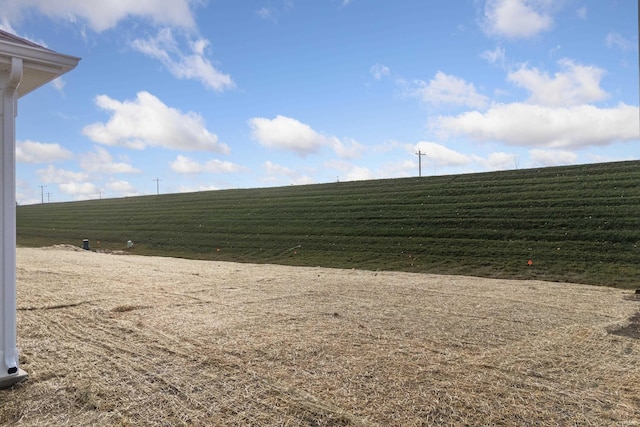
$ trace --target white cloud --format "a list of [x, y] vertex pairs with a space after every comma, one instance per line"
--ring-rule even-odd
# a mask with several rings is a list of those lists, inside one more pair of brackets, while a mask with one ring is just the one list
[[418, 142], [415, 146], [415, 152], [419, 151], [424, 154], [427, 161], [442, 166], [460, 166], [469, 164], [473, 162], [474, 158], [468, 155], [452, 150], [445, 146], [434, 142]]
[[23, 163], [43, 163], [54, 162], [73, 158], [73, 154], [58, 144], [37, 142], [29, 140], [24, 140], [26, 141], [17, 142], [16, 147], [16, 161]]
[[345, 176], [344, 181], [357, 181], [374, 179], [375, 176], [368, 168], [359, 166], [352, 166], [348, 171]]
[[195, 27], [195, 22], [191, 7], [199, 2], [195, 0], [144, 0], [128, 1], [124, 0], [108, 1], [64, 0], [0, 0], [0, 9], [10, 20], [19, 19], [33, 9], [49, 17], [66, 20], [71, 23], [86, 22], [93, 31], [100, 32], [116, 27], [119, 22], [129, 17], [140, 17], [148, 19], [156, 25], [172, 25], [191, 29]]
[[357, 156], [365, 148], [354, 140], [348, 139], [344, 142], [336, 137], [323, 135], [312, 129], [309, 125], [302, 123], [295, 119], [279, 115], [275, 119], [259, 118], [252, 118], [248, 122], [252, 130], [252, 137], [262, 145], [269, 148], [292, 151], [301, 156], [317, 152], [324, 147], [332, 148], [338, 156], [349, 158]]
[[481, 162], [490, 170], [502, 170], [518, 168], [519, 161], [517, 155], [503, 152], [493, 152], [488, 157]]
[[312, 178], [288, 167], [276, 164], [270, 161], [266, 161], [263, 165], [265, 169], [267, 176], [263, 181], [270, 182], [276, 182], [281, 181], [283, 176], [287, 180], [289, 184], [301, 185], [310, 184], [315, 182]]
[[54, 183], [59, 184], [61, 183], [78, 182], [86, 181], [88, 178], [88, 174], [81, 172], [75, 172], [56, 168], [50, 164], [47, 168], [37, 170], [36, 172], [42, 182], [47, 184]]
[[636, 44], [624, 37], [619, 33], [615, 32], [611, 32], [606, 35], [605, 42], [608, 47], [615, 47], [621, 50], [630, 50], [636, 47]]
[[214, 185], [197, 185], [191, 186], [185, 185], [181, 185], [177, 187], [177, 192], [180, 193], [202, 192], [207, 191], [212, 191], [220, 189]]
[[519, 103], [494, 105], [484, 113], [473, 111], [454, 116], [439, 116], [430, 123], [430, 127], [440, 136], [463, 135], [478, 141], [498, 141], [510, 145], [555, 148], [577, 148], [608, 145], [615, 142], [637, 140], [640, 133], [637, 107], [621, 104], [614, 108], [600, 108], [590, 105], [584, 105], [560, 108], [555, 108]]
[[553, 24], [553, 19], [548, 13], [547, 9], [550, 2], [549, 0], [487, 0], [485, 7], [485, 29], [487, 33], [504, 36], [510, 38], [526, 38], [534, 36], [543, 31], [550, 29]]
[[204, 120], [200, 115], [192, 112], [184, 113], [176, 109], [169, 107], [152, 94], [144, 91], [138, 93], [135, 100], [121, 102], [104, 95], [97, 96], [95, 100], [97, 105], [112, 114], [110, 120], [106, 123], [94, 123], [83, 128], [83, 134], [95, 142], [111, 146], [122, 146], [135, 149], [143, 149], [147, 147], [161, 147], [171, 149], [192, 151], [197, 150], [228, 153], [229, 149], [226, 145], [219, 143], [216, 135], [211, 133], [206, 129]]
[[227, 161], [223, 161], [216, 159], [212, 159], [202, 163], [199, 162], [182, 155], [178, 155], [175, 161], [170, 164], [171, 169], [178, 173], [187, 174], [195, 174], [203, 172], [216, 173], [236, 173], [244, 170], [240, 166]]
[[178, 155], [175, 161], [170, 164], [171, 169], [176, 172], [184, 174], [196, 174], [202, 172], [202, 167], [200, 163], [187, 157], [180, 155]]
[[553, 77], [535, 68], [528, 68], [525, 64], [516, 71], [508, 74], [508, 80], [532, 93], [527, 102], [547, 106], [569, 106], [598, 101], [605, 99], [608, 95], [600, 86], [600, 81], [605, 71], [596, 67], [577, 64], [567, 58], [558, 62], [563, 71], [555, 73]]
[[95, 147], [93, 152], [88, 152], [79, 156], [79, 162], [82, 169], [88, 172], [105, 173], [140, 173], [141, 171], [127, 163], [121, 162], [114, 162], [112, 157], [107, 150], [101, 147]]
[[386, 66], [382, 64], [376, 63], [369, 70], [371, 75], [378, 81], [387, 76], [390, 74], [390, 69]]
[[[406, 147], [407, 145], [395, 140], [388, 140], [376, 145], [369, 147], [370, 150], [377, 153], [387, 153], [396, 150], [396, 149]], [[408, 148], [411, 149], [412, 147]]]
[[283, 175], [289, 177], [293, 177], [298, 175], [295, 171], [288, 167], [276, 164], [270, 161], [266, 161], [264, 164], [264, 167], [268, 175]]
[[63, 90], [66, 83], [63, 79], [62, 77], [58, 77], [51, 82], [52, 85], [58, 92], [63, 93]]
[[248, 121], [252, 129], [252, 137], [262, 145], [271, 148], [293, 151], [302, 156], [319, 151], [326, 141], [325, 137], [314, 131], [311, 127], [292, 118], [279, 115], [272, 120], [265, 118], [253, 118]]
[[58, 186], [63, 193], [71, 195], [77, 198], [85, 198], [91, 196], [96, 196], [99, 194], [99, 190], [97, 188], [93, 183], [85, 182], [69, 182], [65, 183], [60, 183]]
[[161, 29], [157, 36], [146, 39], [136, 39], [131, 42], [131, 46], [136, 50], [150, 57], [160, 60], [172, 75], [179, 79], [193, 79], [199, 81], [206, 87], [219, 92], [234, 87], [234, 83], [230, 76], [219, 71], [212, 64], [205, 56], [209, 41], [203, 38], [187, 42], [189, 52], [185, 53], [184, 48], [179, 45], [170, 28]]
[[256, 15], [258, 15], [261, 19], [270, 21], [275, 22], [276, 22], [275, 12], [271, 9], [267, 7], [262, 7], [262, 8], [256, 11]]
[[346, 138], [342, 141], [335, 137], [331, 137], [330, 139], [332, 147], [334, 151], [340, 158], [347, 159], [352, 159], [359, 158], [366, 147], [359, 143], [355, 140], [350, 138]]
[[555, 166], [573, 164], [577, 161], [578, 157], [576, 153], [568, 151], [558, 150], [531, 150], [529, 152], [533, 165], [539, 167]]
[[106, 185], [106, 189], [121, 196], [133, 196], [139, 194], [135, 188], [132, 184], [125, 180], [110, 180]]
[[[393, 160], [386, 162], [380, 166], [376, 172], [377, 178], [384, 178], [403, 177], [414, 176], [418, 171], [417, 165], [415, 159], [409, 158], [398, 160]], [[425, 171], [424, 166], [422, 171]]]
[[483, 59], [492, 64], [504, 65], [506, 56], [505, 53], [505, 49], [499, 46], [492, 51], [488, 50], [481, 53], [480, 56]]
[[417, 97], [426, 103], [437, 105], [449, 104], [459, 106], [467, 106], [477, 108], [483, 108], [487, 103], [487, 98], [477, 92], [474, 85], [462, 79], [452, 75], [448, 75], [439, 71], [432, 80], [427, 83], [420, 80], [416, 81], [417, 88], [412, 91], [412, 95]]
[[240, 166], [227, 161], [223, 161], [216, 159], [211, 159], [204, 163], [204, 171], [212, 173], [236, 173], [245, 170]]
[[[0, 30], [11, 33], [11, 34], [15, 34], [17, 35], [18, 33], [12, 26], [10, 22], [5, 15], [0, 20]], [[1, 3], [0, 3], [1, 6], [3, 4]], [[26, 37], [21, 37], [24, 38]]]

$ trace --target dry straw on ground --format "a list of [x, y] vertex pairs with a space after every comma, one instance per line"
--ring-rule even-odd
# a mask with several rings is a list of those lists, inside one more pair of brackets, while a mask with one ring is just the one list
[[27, 382], [0, 393], [0, 422], [21, 425], [281, 425], [285, 426], [550, 425], [640, 425], [640, 339], [616, 335], [640, 309], [640, 301], [630, 296], [631, 291], [557, 283], [505, 281], [449, 276], [241, 264], [102, 254], [65, 248], [19, 249], [18, 254], [18, 333], [22, 367], [31, 375]]

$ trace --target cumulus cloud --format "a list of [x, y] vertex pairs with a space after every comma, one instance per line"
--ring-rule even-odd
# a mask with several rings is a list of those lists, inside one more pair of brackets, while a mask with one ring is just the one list
[[72, 23], [86, 23], [94, 32], [101, 32], [116, 27], [119, 22], [129, 17], [138, 17], [148, 19], [156, 25], [171, 25], [190, 29], [195, 27], [195, 21], [191, 6], [200, 3], [196, 0], [147, 0], [123, 1], [50, 0], [0, 0], [0, 8], [5, 16], [12, 20], [18, 20], [27, 13], [34, 10], [51, 18], [66, 20]]
[[480, 56], [483, 59], [492, 64], [504, 65], [505, 59], [506, 58], [505, 49], [499, 46], [492, 51], [488, 50], [481, 53]]
[[207, 172], [214, 173], [236, 173], [242, 171], [243, 169], [242, 167], [233, 163], [226, 161], [222, 161], [218, 159], [211, 159], [203, 164], [203, 170]]
[[182, 155], [178, 155], [175, 161], [170, 164], [171, 169], [177, 173], [188, 174], [195, 174], [203, 172], [216, 173], [234, 173], [239, 172], [244, 169], [240, 166], [227, 161], [221, 161], [217, 159], [212, 159], [202, 163]]
[[143, 149], [147, 147], [160, 147], [171, 149], [193, 151], [198, 150], [225, 153], [230, 151], [226, 145], [219, 143], [216, 135], [208, 131], [202, 116], [193, 112], [183, 113], [177, 109], [169, 107], [152, 94], [143, 91], [138, 93], [135, 100], [128, 100], [121, 102], [104, 95], [97, 96], [95, 100], [97, 106], [111, 114], [110, 120], [105, 123], [94, 123], [83, 128], [83, 133], [93, 141], [102, 144], [112, 146], [122, 146], [135, 149]]
[[183, 193], [199, 192], [208, 191], [212, 191], [220, 189], [214, 185], [179, 185], [176, 192]]
[[495, 152], [490, 154], [487, 158], [482, 161], [481, 163], [490, 170], [503, 170], [516, 168], [517, 170], [518, 164], [518, 157], [514, 154], [507, 153], [503, 152]]
[[75, 172], [56, 168], [50, 165], [46, 168], [35, 171], [39, 177], [41, 182], [47, 184], [56, 184], [61, 192], [72, 196], [76, 199], [81, 199], [91, 197], [95, 197], [100, 193], [94, 183], [88, 182], [90, 176], [84, 172]]
[[325, 137], [313, 130], [310, 126], [288, 117], [279, 115], [275, 119], [259, 118], [261, 117], [249, 119], [249, 124], [252, 129], [252, 137], [265, 147], [293, 151], [302, 156], [319, 151], [326, 141]]
[[354, 140], [350, 139], [343, 141], [336, 137], [323, 135], [317, 132], [308, 125], [289, 117], [278, 115], [275, 119], [259, 118], [253, 118], [248, 121], [251, 128], [252, 137], [262, 145], [269, 148], [292, 151], [301, 156], [305, 156], [319, 151], [324, 147], [328, 147], [334, 150], [338, 156], [349, 158], [356, 157], [365, 148]]
[[[18, 34], [18, 32], [13, 28], [11, 23], [7, 18], [5, 15], [4, 17], [0, 18], [0, 30], [11, 33], [12, 34]], [[0, 1], [0, 5], [2, 4]]]
[[270, 21], [275, 22], [277, 21], [276, 16], [276, 15], [273, 9], [266, 7], [262, 7], [255, 12], [257, 16], [259, 16], [261, 19]]
[[507, 79], [517, 85], [529, 91], [531, 95], [527, 102], [547, 106], [569, 106], [598, 101], [605, 99], [608, 95], [600, 86], [600, 81], [605, 71], [597, 67], [577, 64], [569, 59], [562, 59], [558, 63], [562, 70], [551, 76], [537, 69], [523, 65], [517, 70], [508, 74]]
[[343, 159], [355, 159], [360, 157], [365, 148], [362, 144], [351, 138], [344, 138], [344, 140], [341, 140], [335, 137], [331, 137], [330, 140], [331, 147], [338, 156]]
[[471, 111], [455, 116], [439, 116], [430, 122], [431, 129], [441, 136], [462, 135], [478, 141], [499, 141], [510, 145], [555, 148], [581, 148], [589, 146], [604, 146], [615, 142], [637, 140], [640, 133], [637, 107], [621, 104], [613, 108], [601, 108], [591, 105], [582, 105], [567, 107], [551, 107], [521, 103], [494, 105], [485, 112]]
[[179, 155], [170, 165], [171, 169], [176, 172], [184, 174], [196, 174], [202, 172], [202, 167], [200, 163], [185, 156]]
[[423, 153], [428, 161], [443, 166], [460, 166], [469, 164], [476, 160], [471, 156], [458, 152], [438, 143], [432, 142], [426, 142], [422, 141], [415, 145], [415, 150]]
[[64, 85], [65, 87], [66, 83], [63, 79], [62, 77], [58, 77], [51, 82], [51, 84], [58, 92], [63, 93]]
[[109, 152], [105, 149], [101, 147], [95, 147], [93, 152], [88, 152], [79, 156], [79, 162], [82, 169], [88, 172], [105, 173], [117, 173], [121, 174], [140, 173], [141, 171], [127, 163], [121, 162], [115, 162]]
[[376, 63], [369, 70], [371, 75], [378, 81], [387, 76], [390, 74], [390, 69], [386, 66], [382, 64]]
[[314, 183], [314, 180], [310, 177], [288, 167], [276, 164], [270, 161], [263, 163], [267, 176], [263, 181], [268, 182], [276, 182], [284, 178], [290, 183], [288, 184], [302, 185]]
[[632, 42], [628, 39], [623, 36], [619, 33], [615, 32], [611, 32], [606, 35], [605, 42], [608, 47], [614, 47], [624, 51], [626, 50], [630, 50], [636, 47], [636, 44]]
[[195, 40], [188, 41], [186, 48], [180, 45], [170, 28], [161, 29], [157, 36], [146, 39], [136, 39], [131, 42], [131, 46], [136, 50], [152, 58], [159, 60], [173, 76], [179, 79], [191, 79], [199, 81], [206, 87], [219, 92], [234, 87], [234, 83], [230, 76], [219, 71], [206, 57], [206, 51], [209, 45], [209, 41], [202, 38]]
[[360, 166], [352, 166], [347, 172], [343, 180], [346, 181], [357, 181], [374, 179], [375, 177], [374, 173], [371, 172], [368, 168]]
[[549, 30], [553, 24], [553, 19], [548, 12], [549, 0], [487, 0], [484, 11], [485, 19], [485, 31], [490, 34], [502, 36], [509, 38], [528, 38], [536, 35], [543, 31]]
[[575, 163], [577, 161], [578, 157], [576, 153], [570, 151], [560, 150], [531, 150], [529, 152], [533, 165], [538, 167], [557, 166], [571, 164]]
[[416, 171], [416, 163], [414, 159], [406, 158], [404, 159], [396, 160], [392, 160], [381, 165], [378, 171], [378, 176], [382, 178], [387, 177], [402, 177], [413, 176]]
[[115, 180], [113, 179], [106, 184], [106, 189], [113, 193], [123, 196], [133, 196], [139, 194], [135, 188], [132, 184], [125, 180]]
[[71, 195], [77, 198], [81, 198], [92, 197], [98, 195], [99, 191], [95, 184], [88, 182], [69, 182], [65, 183], [60, 183], [58, 186], [63, 193]]
[[290, 168], [285, 166], [279, 165], [270, 161], [266, 161], [263, 165], [268, 175], [282, 175], [290, 177], [294, 177], [298, 175], [294, 170]]
[[70, 159], [73, 157], [73, 154], [58, 144], [50, 143], [44, 143], [28, 140], [22, 141], [16, 143], [16, 161], [23, 163], [47, 163]]
[[63, 183], [76, 182], [80, 182], [88, 180], [89, 177], [87, 173], [81, 172], [75, 172], [57, 168], [51, 165], [46, 168], [37, 170], [36, 172], [42, 182], [47, 184], [54, 183], [59, 184]]
[[477, 92], [475, 86], [458, 77], [452, 75], [448, 75], [439, 71], [431, 81], [427, 82], [419, 80], [415, 82], [417, 87], [411, 91], [411, 95], [416, 96], [424, 102], [435, 105], [445, 105], [466, 106], [474, 108], [483, 108], [487, 103], [487, 98]]

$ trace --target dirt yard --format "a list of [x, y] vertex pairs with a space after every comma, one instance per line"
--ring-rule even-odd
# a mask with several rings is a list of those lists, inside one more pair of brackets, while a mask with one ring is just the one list
[[18, 344], [22, 368], [29, 373], [28, 381], [0, 393], [0, 423], [11, 425], [92, 426], [96, 425], [343, 426], [497, 425], [547, 425], [640, 426], [640, 341], [635, 335], [640, 302], [631, 291], [535, 281], [521, 282], [463, 277], [182, 260], [168, 258], [109, 255], [60, 247], [41, 249], [18, 248]]

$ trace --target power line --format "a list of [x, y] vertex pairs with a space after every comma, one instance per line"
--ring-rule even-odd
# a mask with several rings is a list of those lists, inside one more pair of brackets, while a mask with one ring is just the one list
[[45, 185], [40, 185], [39, 187], [41, 190], [41, 202], [43, 205], [44, 201], [44, 188], [47, 186]]
[[157, 190], [157, 195], [159, 195], [159, 182], [162, 181], [158, 178], [156, 178], [152, 180], [156, 182]]
[[422, 153], [420, 150], [416, 153], [415, 153], [419, 158], [419, 177], [421, 177], [422, 165], [422, 161], [421, 161], [423, 156], [426, 156], [426, 153]]

